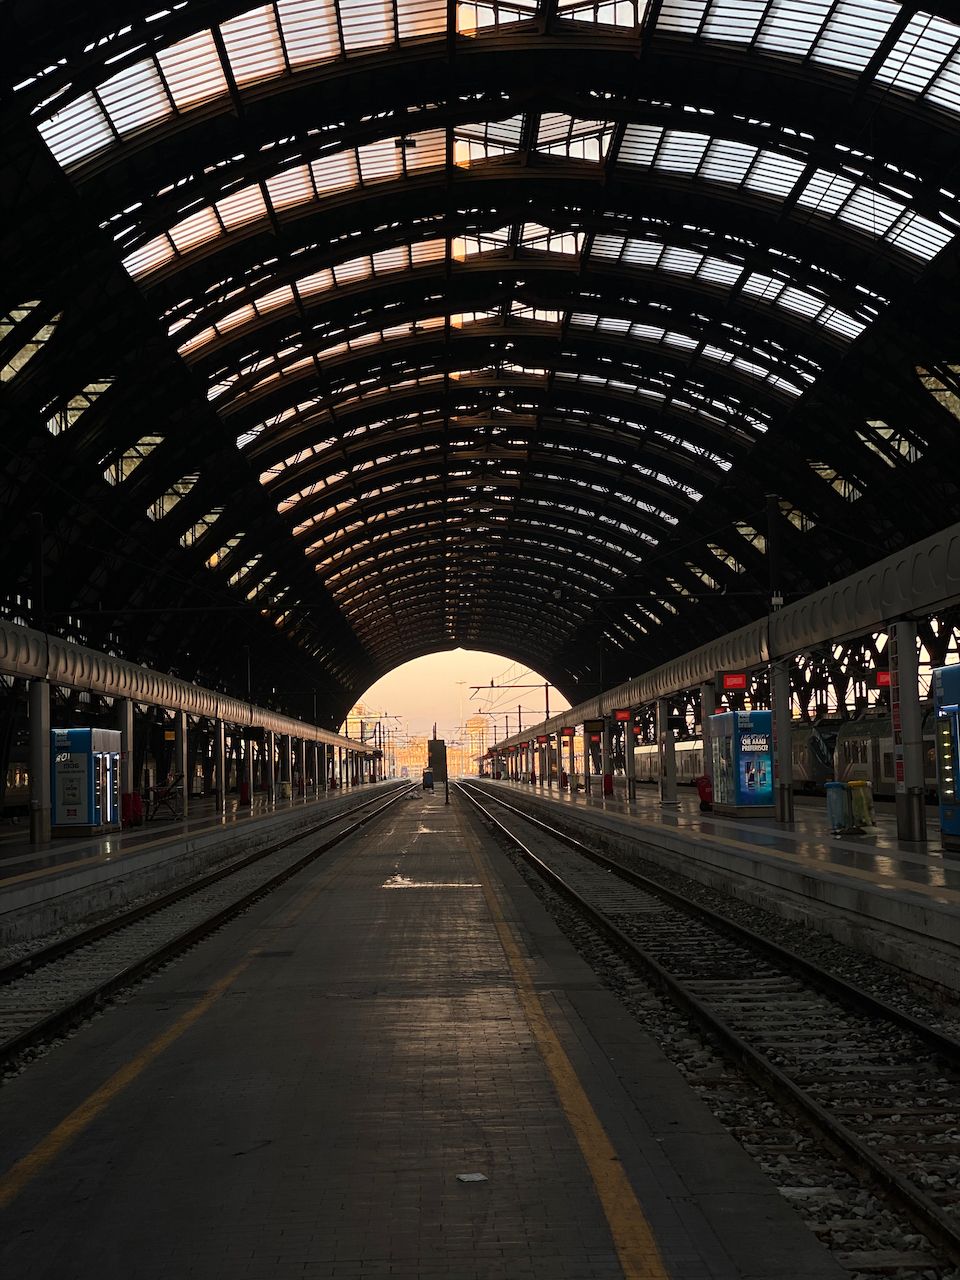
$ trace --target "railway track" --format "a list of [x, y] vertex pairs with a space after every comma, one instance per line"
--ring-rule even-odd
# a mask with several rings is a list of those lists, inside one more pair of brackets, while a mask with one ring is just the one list
[[461, 784], [461, 790], [521, 855], [525, 862], [614, 948], [708, 1034], [765, 1091], [815, 1129], [859, 1177], [876, 1186], [955, 1262], [960, 1262], [960, 1043], [793, 953], [615, 861], [489, 793]]
[[[10, 1066], [30, 1050], [62, 1034], [95, 1012], [107, 1001], [213, 931], [410, 794], [412, 786], [368, 800], [281, 841], [182, 886], [168, 894], [138, 906], [0, 968], [0, 1067]], [[334, 830], [317, 844], [316, 836], [329, 828]]]

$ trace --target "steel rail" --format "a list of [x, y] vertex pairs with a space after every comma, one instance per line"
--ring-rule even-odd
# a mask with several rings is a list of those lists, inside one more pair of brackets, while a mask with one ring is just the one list
[[[410, 794], [412, 785], [391, 794], [387, 800], [295, 861], [200, 922], [165, 942], [123, 969], [26, 1029], [0, 1044], [0, 1066], [8, 1064], [29, 1049], [69, 1029], [97, 1010], [104, 1002], [205, 937], [258, 900], [281, 885], [331, 849]], [[283, 841], [276, 848], [281, 848], [294, 841]]]
[[[470, 801], [520, 853], [523, 858], [545, 882], [567, 900], [605, 936], [627, 960], [646, 972], [679, 1009], [693, 1018], [758, 1085], [813, 1126], [832, 1149], [838, 1153], [859, 1178], [867, 1171], [921, 1230], [938, 1243], [954, 1262], [960, 1262], [960, 1223], [950, 1218], [938, 1205], [861, 1140], [758, 1051], [647, 952], [572, 887], [476, 798], [474, 789], [456, 784]], [[651, 892], [665, 897], [663, 888], [650, 881]], [[565, 843], [568, 838], [535, 821]], [[859, 997], [859, 988], [850, 987], [851, 999]], [[529, 816], [514, 810], [526, 822]]]
[[104, 921], [38, 949], [0, 968], [0, 987], [17, 980], [83, 947], [101, 940], [224, 879], [278, 851], [374, 804], [384, 798], [382, 792], [337, 814], [329, 814], [322, 819], [285, 838], [183, 884], [164, 894], [114, 915]]

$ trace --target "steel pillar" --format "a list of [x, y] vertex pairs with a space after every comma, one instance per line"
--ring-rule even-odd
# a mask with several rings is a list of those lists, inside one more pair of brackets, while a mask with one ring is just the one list
[[705, 682], [700, 685], [700, 703], [701, 737], [703, 745], [703, 773], [713, 781], [713, 768], [711, 726], [710, 719], [716, 711], [716, 692], [713, 682]]
[[46, 681], [32, 680], [29, 685], [28, 705], [29, 717], [29, 776], [30, 798], [30, 840], [32, 844], [46, 843], [51, 837], [51, 765], [50, 744], [51, 732], [50, 711], [51, 703], [50, 686]]
[[582, 731], [582, 736], [584, 767], [584, 788], [586, 794], [590, 794], [592, 790], [591, 772], [592, 768], [591, 749], [591, 736], [585, 725]]
[[190, 780], [188, 776], [188, 764], [187, 717], [185, 711], [179, 711], [174, 714], [174, 757], [172, 771], [175, 777], [178, 773], [181, 777], [182, 791], [182, 813], [184, 818], [188, 817], [189, 811], [189, 802]]
[[791, 699], [790, 682], [790, 660], [786, 659], [772, 664], [769, 671], [772, 696], [773, 754], [773, 769], [775, 793], [775, 814], [777, 822], [792, 823], [794, 818]]
[[222, 817], [225, 813], [226, 801], [226, 760], [225, 729], [223, 719], [215, 719], [214, 724], [214, 752], [216, 780], [217, 811]]
[[661, 806], [665, 808], [678, 808], [674, 730], [669, 725], [669, 702], [665, 699], [658, 699], [656, 706], [657, 732], [659, 759], [659, 797]]
[[624, 754], [627, 796], [628, 801], [636, 801], [636, 770], [635, 745], [632, 719], [623, 724], [624, 742]]
[[890, 629], [887, 649], [891, 681], [890, 686], [891, 716], [893, 731], [895, 790], [898, 838], [905, 841], [918, 842], [926, 840], [926, 817], [924, 803], [924, 769], [921, 710], [919, 697], [917, 627], [913, 620], [895, 623]]
[[131, 794], [134, 790], [134, 702], [129, 699], [122, 699], [117, 703], [119, 726], [121, 737], [120, 760], [120, 786], [121, 794]]

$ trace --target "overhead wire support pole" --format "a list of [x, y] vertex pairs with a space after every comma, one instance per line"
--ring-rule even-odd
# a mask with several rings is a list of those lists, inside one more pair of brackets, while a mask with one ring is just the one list
[[[776, 820], [791, 824], [794, 819], [791, 726], [790, 658], [770, 661], [769, 673], [773, 736], [772, 748], [775, 786], [774, 799]], [[769, 615], [777, 614], [783, 605], [781, 546], [782, 516], [779, 497], [769, 493], [766, 498], [767, 534], [767, 553], [770, 597]]]

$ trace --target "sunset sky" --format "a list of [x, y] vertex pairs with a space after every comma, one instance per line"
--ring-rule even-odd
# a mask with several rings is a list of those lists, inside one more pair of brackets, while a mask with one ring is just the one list
[[[403, 664], [373, 685], [359, 700], [375, 712], [400, 717], [399, 726], [406, 726], [411, 734], [430, 734], [436, 721], [438, 736], [455, 741], [461, 723], [479, 712], [493, 713], [499, 736], [503, 736], [504, 717], [509, 716], [510, 734], [517, 732], [517, 706], [522, 707], [524, 728], [543, 719], [545, 707], [544, 676], [529, 671], [501, 656], [485, 652], [458, 649], [431, 655]], [[550, 692], [551, 715], [570, 705], [552, 686]], [[490, 688], [491, 679], [498, 685], [537, 685], [533, 688]], [[479, 693], [474, 692], [473, 686], [483, 686]]]

